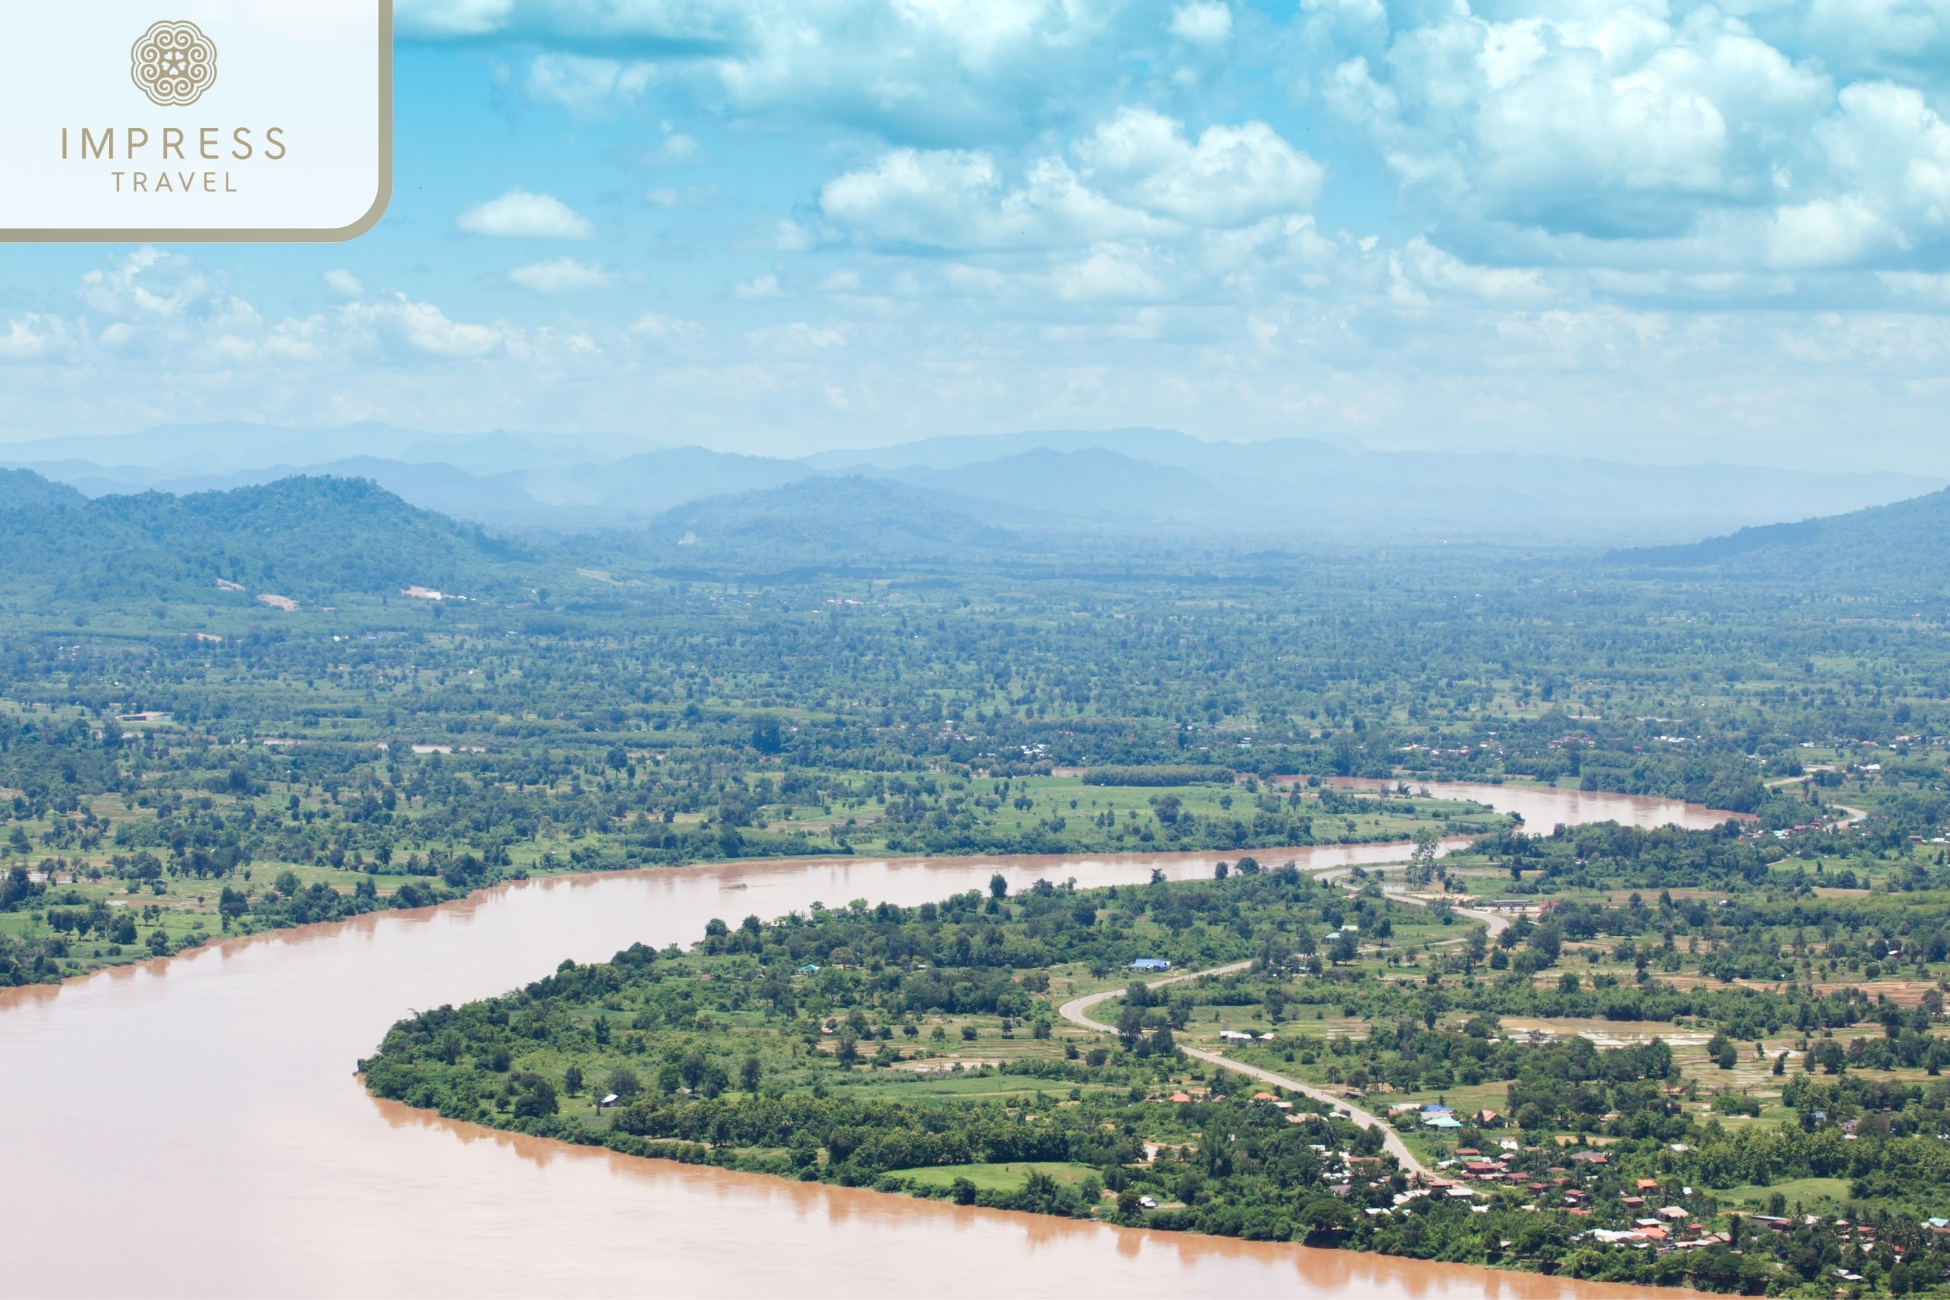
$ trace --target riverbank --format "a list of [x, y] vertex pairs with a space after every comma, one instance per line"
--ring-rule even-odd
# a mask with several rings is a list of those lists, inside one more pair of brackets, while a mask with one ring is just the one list
[[[60, 851], [21, 861], [0, 884], [0, 984], [50, 982], [200, 947], [212, 940], [453, 902], [491, 884], [594, 872], [741, 862], [979, 859], [1029, 860], [1090, 855], [1288, 853], [1327, 846], [1396, 846], [1431, 828], [1452, 839], [1510, 824], [1465, 798], [1343, 797], [1330, 786], [1273, 798], [1256, 782], [1104, 787], [1064, 778], [1034, 777], [987, 783], [954, 777], [895, 789], [875, 773], [825, 774], [826, 784], [860, 790], [840, 808], [858, 807], [858, 816], [823, 815], [784, 796], [729, 815], [756, 822], [703, 834], [707, 824], [685, 816], [660, 824], [549, 816], [550, 795], [526, 795], [540, 806], [524, 837], [488, 841], [456, 834], [433, 807], [414, 809], [413, 784], [395, 769], [391, 784], [349, 810], [337, 792], [291, 783], [172, 802], [169, 796], [80, 798], [72, 809], [17, 820], [16, 849], [36, 839]], [[506, 802], [512, 792], [490, 785], [449, 791], [470, 801]], [[371, 835], [384, 822], [385, 844], [370, 857], [346, 847]]]
[[[1460, 929], [1465, 953], [1520, 934], [1520, 923], [1392, 897], [1371, 878], [1350, 896], [1287, 868], [1085, 891], [1043, 882], [1018, 897], [1005, 884], [913, 908], [857, 905], [731, 927], [714, 921], [689, 949], [634, 947], [590, 968], [564, 961], [553, 975], [500, 997], [403, 1019], [360, 1069], [374, 1095], [540, 1138], [789, 1179], [1165, 1230], [1481, 1262], [1503, 1268], [1738, 1290], [1775, 1281], [1788, 1256], [1754, 1238], [1699, 1185], [1733, 1158], [1719, 1117], [1670, 1103], [1698, 1085], [1655, 1025], [1612, 1047], [1515, 1028], [1517, 1009], [1559, 1014], [1527, 974], [1449, 985], [1435, 956]], [[1407, 1093], [1505, 1082], [1521, 1132], [1489, 1106], [1464, 1114], [1435, 1099], [1376, 1114], [1350, 1090], [1331, 1091], [1260, 1060], [1270, 1050], [1306, 1067], [1324, 1053], [1352, 1065], [1369, 1060]], [[1578, 1109], [1541, 1112], [1518, 1093], [1571, 1070], [1580, 1078], [1621, 1081], [1595, 1100], [1620, 1109], [1600, 1136]], [[1667, 1000], [1666, 1021], [1737, 1022], [1743, 1001], [1650, 983], [1643, 995]], [[1273, 1022], [1269, 1033], [1217, 1032], [1251, 1060], [1190, 1043], [1241, 1001]], [[1932, 1236], [1906, 1233], [1878, 1210], [1875, 1222], [1918, 1268], [1940, 1262]], [[1184, 973], [1115, 987], [1113, 972], [1139, 951]], [[1339, 923], [1333, 969], [1305, 960], [1319, 928]], [[1658, 1234], [1634, 1220], [1651, 1187], [1664, 1202]], [[1556, 959], [1542, 940], [1523, 947], [1538, 974]], [[1931, 1148], [1915, 1138], [1892, 1161], [1922, 1159]], [[1088, 1011], [1120, 998], [1115, 1027]], [[969, 968], [976, 935], [995, 957]], [[1403, 1141], [1447, 1126], [1431, 1148]]]
[[[1145, 884], [1155, 868], [1171, 879], [1209, 878], [1218, 855], [1141, 855], [997, 864], [993, 859], [775, 862], [576, 875], [506, 884], [436, 908], [384, 913], [214, 944], [188, 957], [122, 967], [88, 980], [0, 992], [1, 1104], [43, 1120], [0, 1130], [0, 1152], [16, 1179], [65, 1197], [106, 1181], [177, 1189], [171, 1196], [98, 1199], [86, 1220], [54, 1215], [16, 1257], [13, 1286], [25, 1294], [99, 1294], [128, 1288], [93, 1245], [108, 1236], [162, 1269], [197, 1277], [203, 1293], [263, 1294], [266, 1278], [289, 1278], [288, 1293], [613, 1294], [639, 1289], [647, 1242], [670, 1284], [702, 1294], [750, 1294], [777, 1280], [772, 1267], [747, 1249], [754, 1236], [771, 1244], [766, 1255], [855, 1260], [847, 1270], [804, 1278], [808, 1294], [900, 1291], [927, 1275], [941, 1293], [1287, 1295], [1370, 1284], [1391, 1298], [1456, 1286], [1538, 1297], [1627, 1294], [1569, 1279], [1006, 1213], [574, 1148], [374, 1101], [346, 1070], [406, 1008], [462, 1004], [488, 990], [515, 988], [569, 958], [596, 962], [638, 940], [657, 946], [693, 941], [712, 917], [769, 916], [859, 897], [913, 907], [960, 890], [984, 890], [998, 866], [1018, 894], [1040, 875], [1084, 889]], [[1328, 1005], [1318, 1026], [1334, 1038], [1366, 1024]], [[1400, 857], [1384, 846], [1353, 846], [1350, 866]], [[549, 1249], [510, 1252], [506, 1242], [540, 1235]], [[1622, 798], [1604, 813], [1629, 823], [1639, 806]], [[127, 1086], [129, 1061], [144, 1062], [142, 1087]], [[333, 1243], [353, 1237], [375, 1246], [349, 1253]]]

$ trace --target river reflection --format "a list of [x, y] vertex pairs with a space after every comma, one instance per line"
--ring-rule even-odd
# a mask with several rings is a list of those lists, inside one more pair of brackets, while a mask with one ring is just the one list
[[[0, 1295], [609, 1295], [841, 1294], [1559, 1296], [1624, 1292], [1488, 1270], [1104, 1227], [742, 1175], [550, 1144], [421, 1115], [368, 1097], [351, 1072], [392, 1021], [408, 1011], [500, 992], [549, 971], [564, 957], [599, 960], [637, 940], [660, 945], [693, 940], [706, 922], [863, 898], [913, 904], [982, 885], [998, 869], [1019, 889], [1040, 877], [1090, 886], [1209, 875], [1217, 853], [1150, 856], [744, 864], [521, 882], [443, 907], [253, 937], [76, 981], [0, 993], [0, 1160], [13, 1201]], [[1256, 852], [1261, 859], [1327, 867], [1399, 859], [1398, 844]], [[1626, 817], [1636, 800], [1582, 795], [1584, 818]], [[1568, 818], [1546, 807], [1531, 825]]]

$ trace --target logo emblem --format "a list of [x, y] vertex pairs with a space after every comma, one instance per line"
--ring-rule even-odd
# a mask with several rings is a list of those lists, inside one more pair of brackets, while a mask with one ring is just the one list
[[154, 104], [161, 106], [182, 106], [195, 103], [217, 78], [216, 50], [213, 42], [193, 23], [188, 21], [159, 21], [152, 25], [131, 47], [132, 80]]

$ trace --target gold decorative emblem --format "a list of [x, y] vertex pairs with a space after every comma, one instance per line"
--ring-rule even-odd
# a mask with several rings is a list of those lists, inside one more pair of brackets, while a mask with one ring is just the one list
[[132, 80], [152, 102], [160, 106], [180, 106], [192, 104], [217, 80], [216, 50], [213, 42], [191, 21], [159, 21], [152, 25], [131, 47]]

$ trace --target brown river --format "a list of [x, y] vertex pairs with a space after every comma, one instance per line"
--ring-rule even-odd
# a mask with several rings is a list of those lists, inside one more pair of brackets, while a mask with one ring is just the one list
[[[9, 1203], [0, 1296], [565, 1295], [1342, 1296], [1545, 1297], [1624, 1294], [1628, 1289], [1291, 1246], [1151, 1233], [769, 1179], [575, 1149], [440, 1120], [367, 1097], [351, 1072], [394, 1019], [413, 1010], [498, 993], [550, 971], [561, 959], [600, 960], [632, 942], [691, 942], [709, 917], [738, 918], [863, 898], [911, 905], [981, 885], [999, 868], [1019, 888], [1039, 877], [1091, 886], [1208, 874], [1219, 854], [1145, 857], [822, 862], [721, 866], [520, 882], [457, 904], [257, 937], [75, 981], [0, 993], [0, 1162]], [[1534, 831], [1585, 820], [1711, 825], [1723, 817], [1659, 800], [1467, 785], [1429, 788], [1520, 812]], [[1293, 854], [1312, 867], [1399, 860], [1402, 846], [1322, 847]]]

